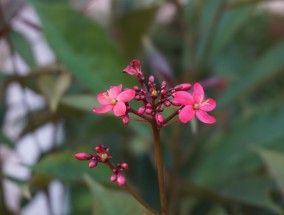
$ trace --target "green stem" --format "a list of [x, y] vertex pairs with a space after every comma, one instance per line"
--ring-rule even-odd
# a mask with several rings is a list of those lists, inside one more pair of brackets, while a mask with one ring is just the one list
[[160, 136], [160, 132], [157, 125], [155, 121], [155, 119], [154, 118], [151, 124], [153, 133], [154, 141], [154, 148], [156, 164], [157, 170], [158, 182], [160, 198], [161, 214], [161, 215], [165, 215], [167, 214], [167, 210], [166, 195], [164, 179], [163, 166], [163, 162], [161, 149]]

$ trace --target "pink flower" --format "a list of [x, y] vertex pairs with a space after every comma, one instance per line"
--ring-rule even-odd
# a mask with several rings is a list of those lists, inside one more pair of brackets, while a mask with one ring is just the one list
[[191, 120], [196, 114], [196, 116], [200, 121], [204, 123], [211, 124], [216, 122], [215, 118], [207, 114], [207, 112], [211, 111], [216, 107], [216, 103], [215, 100], [211, 99], [211, 98], [204, 100], [204, 92], [203, 88], [199, 83], [195, 83], [194, 88], [193, 95], [187, 92], [183, 91], [176, 92], [174, 95], [174, 101], [184, 106], [181, 110], [179, 114], [179, 118], [181, 122], [185, 123]]
[[98, 113], [105, 113], [111, 111], [109, 110], [113, 110], [115, 116], [122, 116], [126, 114], [126, 107], [125, 103], [133, 99], [135, 95], [135, 91], [131, 89], [127, 89], [121, 92], [122, 86], [121, 84], [117, 86], [111, 86], [109, 90], [107, 92], [103, 92], [98, 94], [97, 98], [99, 102], [103, 106], [99, 108], [93, 108], [93, 112]]
[[141, 77], [142, 76], [142, 72], [141, 65], [139, 60], [132, 60], [130, 64], [123, 70], [123, 72], [128, 74], [130, 75], [134, 75], [138, 77]]

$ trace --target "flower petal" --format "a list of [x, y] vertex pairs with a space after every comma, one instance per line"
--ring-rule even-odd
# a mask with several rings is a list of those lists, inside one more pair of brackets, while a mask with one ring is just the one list
[[109, 105], [110, 103], [110, 99], [107, 92], [104, 92], [100, 93], [97, 95], [97, 99], [100, 104], [105, 105]]
[[131, 89], [126, 89], [117, 96], [117, 101], [126, 102], [130, 101], [131, 100], [135, 97], [135, 91]]
[[216, 122], [216, 121], [215, 117], [213, 117], [209, 115], [204, 111], [200, 110], [197, 110], [196, 113], [196, 117], [202, 122], [207, 124], [211, 124]]
[[188, 105], [183, 108], [181, 110], [179, 114], [179, 118], [182, 123], [186, 123], [191, 120], [194, 116], [195, 115], [195, 111], [194, 111], [192, 106], [190, 105]]
[[113, 105], [106, 105], [104, 106], [103, 106], [99, 108], [93, 108], [93, 112], [101, 114], [99, 113], [105, 113], [110, 111], [110, 109], [111, 111], [113, 107], [111, 106]]
[[125, 103], [121, 102], [117, 102], [113, 108], [114, 115], [117, 116], [122, 116], [126, 114], [126, 107]]
[[181, 91], [174, 93], [174, 101], [180, 104], [185, 105], [189, 105], [193, 104], [193, 98], [191, 94], [187, 92]]
[[210, 98], [208, 99], [203, 102], [202, 103], [199, 108], [201, 109], [199, 110], [207, 111], [205, 112], [212, 111], [216, 106], [216, 101], [213, 99]]
[[109, 94], [112, 99], [116, 99], [119, 94], [120, 93], [122, 88], [122, 84], [121, 84], [117, 86], [111, 86], [109, 92]]
[[199, 104], [203, 102], [202, 101], [204, 100], [204, 92], [203, 88], [199, 83], [195, 83], [194, 85], [193, 96], [195, 102]]

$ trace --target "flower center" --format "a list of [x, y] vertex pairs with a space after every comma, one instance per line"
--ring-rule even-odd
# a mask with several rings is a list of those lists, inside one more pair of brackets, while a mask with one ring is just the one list
[[111, 99], [110, 103], [113, 105], [115, 105], [117, 103], [116, 99]]
[[198, 110], [199, 108], [199, 104], [194, 104], [193, 107], [194, 110]]

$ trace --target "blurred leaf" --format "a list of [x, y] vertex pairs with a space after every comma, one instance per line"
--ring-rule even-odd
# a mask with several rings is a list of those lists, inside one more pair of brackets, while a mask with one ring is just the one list
[[282, 196], [284, 196], [284, 173], [283, 169], [284, 163], [284, 153], [281, 153], [274, 151], [263, 149], [257, 149], [258, 154], [259, 154], [265, 163], [268, 169], [270, 174], [275, 180], [279, 188], [282, 193]]
[[121, 71], [126, 65], [124, 62], [118, 49], [110, 39], [103, 28], [89, 18], [65, 5], [54, 4], [56, 5], [40, 3], [34, 0], [30, 0], [33, 4], [42, 22], [44, 32], [49, 43], [58, 58], [70, 71], [74, 76], [92, 90], [96, 92], [105, 90], [110, 85], [114, 85], [117, 83], [122, 83], [126, 76]]
[[15, 143], [14, 142], [10, 140], [11, 139], [7, 137], [3, 131], [0, 131], [0, 144], [3, 144], [11, 148], [14, 148], [15, 147]]
[[144, 211], [147, 211], [129, 194], [121, 191], [111, 190], [108, 189], [104, 187], [95, 181], [89, 176], [85, 174], [84, 178], [86, 182], [92, 191], [94, 203], [93, 204], [94, 213], [96, 214], [115, 215], [120, 214], [127, 215], [140, 214]]
[[249, 6], [231, 10], [226, 10], [222, 16], [220, 22], [217, 27], [217, 29], [215, 33], [214, 39], [212, 42], [212, 56], [216, 55], [221, 50], [225, 47], [241, 28], [251, 16], [253, 11], [256, 7], [254, 6], [247, 7]]
[[75, 153], [67, 152], [58, 152], [56, 153], [50, 153], [44, 157], [32, 167], [32, 170], [36, 172], [66, 181], [77, 181], [82, 180], [83, 173], [88, 173], [97, 180], [102, 181], [109, 181], [109, 176], [112, 172], [104, 165], [99, 165], [94, 169], [88, 168], [88, 162], [79, 161], [74, 158]]
[[22, 58], [27, 64], [30, 68], [36, 67], [35, 57], [34, 56], [31, 44], [22, 34], [16, 31], [12, 30], [9, 34], [9, 41], [10, 41], [13, 48]]
[[71, 76], [67, 73], [61, 73], [57, 76], [50, 76], [45, 75], [40, 77], [38, 81], [38, 86], [41, 91], [46, 98], [49, 104], [49, 107], [52, 112], [56, 111], [61, 98], [65, 91], [67, 90], [71, 83]]
[[241, 78], [238, 82], [232, 83], [228, 90], [226, 90], [219, 100], [218, 103], [219, 106], [224, 108], [227, 104], [236, 100], [240, 98], [246, 94], [260, 86], [261, 83], [265, 83], [269, 79], [275, 76], [284, 70], [284, 63], [283, 59], [284, 51], [284, 43], [278, 44], [262, 57], [255, 62], [250, 70], [245, 77], [241, 77]]
[[269, 196], [270, 192], [271, 181], [269, 179], [253, 176], [252, 177], [232, 178], [234, 179], [224, 181], [224, 183], [218, 185], [213, 188], [216, 192], [221, 194], [222, 196], [236, 200], [243, 203], [264, 208], [268, 208], [276, 212], [276, 213], [280, 213], [280, 209], [274, 204]]
[[210, 185], [222, 183], [227, 179], [229, 180], [234, 177], [243, 173], [254, 170], [261, 166], [260, 159], [255, 154], [252, 149], [256, 146], [266, 146], [272, 148], [277, 148], [284, 151], [284, 147], [282, 143], [284, 139], [283, 126], [284, 128], [284, 113], [282, 105], [278, 104], [275, 109], [270, 103], [268, 108], [259, 110], [250, 116], [245, 117], [245, 116], [236, 121], [232, 126], [222, 133], [216, 138], [209, 138], [202, 149], [198, 166], [195, 170], [193, 175], [191, 175], [189, 179], [200, 185]]
[[67, 95], [62, 98], [61, 102], [65, 105], [85, 111], [91, 112], [93, 107], [98, 106], [100, 106], [99, 105], [95, 96], [89, 95]]
[[123, 46], [126, 53], [127, 59], [130, 60], [138, 54], [142, 47], [142, 39], [143, 35], [145, 35], [149, 29], [155, 18], [155, 15], [158, 9], [158, 7], [151, 7], [149, 8], [145, 8], [129, 12], [115, 19], [114, 23], [117, 30], [119, 36], [119, 40], [120, 40]]
[[227, 215], [226, 211], [223, 209], [224, 208], [219, 205], [214, 206], [213, 209], [206, 215]]

